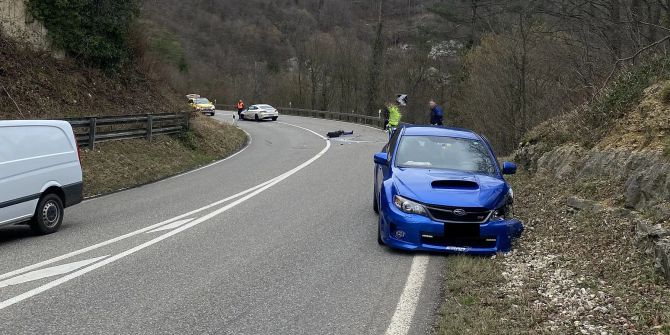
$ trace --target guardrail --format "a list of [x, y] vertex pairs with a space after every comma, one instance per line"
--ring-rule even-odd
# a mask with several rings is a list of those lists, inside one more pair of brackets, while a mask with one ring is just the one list
[[189, 127], [189, 113], [170, 113], [168, 114], [156, 114], [134, 115], [107, 117], [96, 117], [72, 119], [66, 119], [73, 127], [77, 141], [80, 147], [87, 147], [94, 150], [96, 143], [114, 140], [140, 138], [144, 138], [150, 141], [155, 135], [159, 135], [181, 133], [187, 131]]
[[[294, 108], [278, 107], [279, 112], [283, 114], [290, 115], [335, 120], [368, 125], [383, 128], [384, 126], [384, 121], [378, 117], [363, 115], [352, 113], [345, 113], [325, 111]], [[231, 105], [218, 105], [217, 108], [222, 109], [236, 110], [235, 106]]]

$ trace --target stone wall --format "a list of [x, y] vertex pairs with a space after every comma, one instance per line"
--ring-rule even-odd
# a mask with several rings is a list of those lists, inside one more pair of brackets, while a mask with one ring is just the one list
[[50, 50], [50, 44], [47, 38], [47, 31], [41, 23], [33, 18], [27, 13], [24, 0], [0, 0], [0, 29], [2, 33], [11, 38], [24, 43], [24, 45], [37, 50]]

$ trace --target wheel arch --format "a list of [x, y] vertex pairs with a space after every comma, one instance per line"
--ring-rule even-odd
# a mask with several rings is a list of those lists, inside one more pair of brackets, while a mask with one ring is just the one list
[[45, 185], [40, 193], [40, 199], [46, 195], [47, 194], [54, 194], [58, 196], [59, 196], [64, 205], [66, 202], [66, 198], [65, 193], [61, 185], [55, 181], [51, 181]]

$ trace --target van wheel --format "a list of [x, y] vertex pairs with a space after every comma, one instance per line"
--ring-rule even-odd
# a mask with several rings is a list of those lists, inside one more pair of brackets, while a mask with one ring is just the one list
[[34, 232], [41, 235], [51, 234], [57, 231], [62, 223], [64, 212], [63, 204], [61, 198], [54, 194], [47, 194], [40, 199], [34, 216], [31, 222], [31, 227]]

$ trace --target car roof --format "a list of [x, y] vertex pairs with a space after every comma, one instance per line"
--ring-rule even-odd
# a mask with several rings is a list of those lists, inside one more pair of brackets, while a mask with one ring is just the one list
[[478, 140], [482, 139], [479, 135], [470, 130], [461, 128], [438, 127], [436, 126], [406, 126], [405, 129], [404, 135], [409, 136], [433, 136], [450, 137], [471, 139]]

